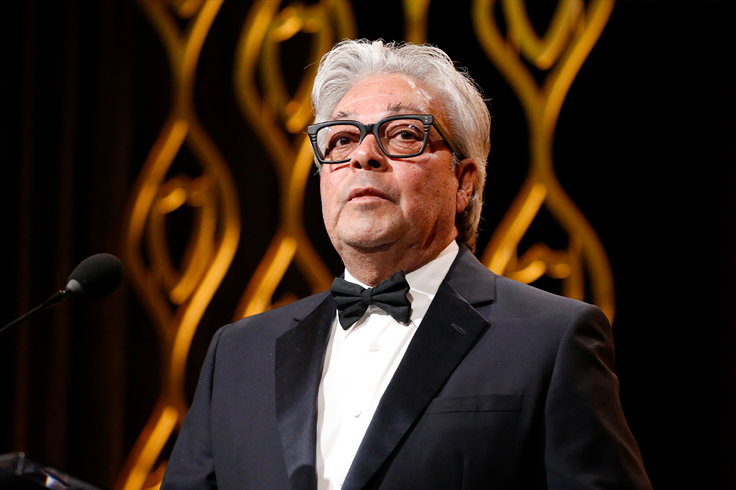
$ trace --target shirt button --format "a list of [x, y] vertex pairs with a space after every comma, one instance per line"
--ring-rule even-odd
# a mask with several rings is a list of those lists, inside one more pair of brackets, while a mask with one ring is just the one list
[[380, 349], [380, 345], [378, 342], [374, 341], [370, 344], [369, 348], [371, 352], [375, 352], [379, 350]]
[[354, 418], [357, 418], [361, 416], [362, 410], [360, 407], [355, 407], [353, 410], [352, 414]]

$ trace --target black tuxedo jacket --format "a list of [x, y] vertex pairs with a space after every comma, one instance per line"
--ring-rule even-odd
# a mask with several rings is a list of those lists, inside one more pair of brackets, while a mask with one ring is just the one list
[[[617, 379], [613, 372], [613, 351], [610, 325], [600, 310], [587, 304], [550, 294], [492, 274], [463, 246], [381, 400], [344, 483], [343, 490], [374, 489], [398, 490], [501, 489], [650, 489], [635, 440], [628, 429], [619, 401]], [[317, 396], [326, 344], [337, 307], [328, 291], [219, 329], [212, 341], [192, 405], [181, 430], [166, 471], [162, 489], [315, 490]]]

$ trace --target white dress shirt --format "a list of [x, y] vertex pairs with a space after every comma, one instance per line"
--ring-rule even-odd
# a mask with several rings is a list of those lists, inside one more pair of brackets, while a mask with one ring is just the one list
[[[410, 288], [408, 296], [411, 302], [411, 315], [408, 325], [396, 321], [387, 313], [375, 306], [369, 306], [363, 317], [345, 331], [335, 315], [327, 347], [318, 397], [318, 407], [316, 465], [318, 480], [318, 490], [339, 490], [346, 476], [380, 400], [397, 368], [408, 346], [459, 251], [458, 245], [453, 240], [449, 246], [433, 261], [406, 275]], [[346, 268], [345, 280], [367, 287], [354, 278]]]

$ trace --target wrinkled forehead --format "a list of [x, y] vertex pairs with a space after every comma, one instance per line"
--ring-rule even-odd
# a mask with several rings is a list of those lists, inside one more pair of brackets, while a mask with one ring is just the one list
[[441, 118], [439, 99], [426, 87], [409, 76], [398, 74], [377, 75], [366, 78], [356, 83], [342, 98], [333, 111], [331, 120], [346, 119], [354, 119], [366, 123], [374, 122], [383, 117], [398, 114], [432, 114]]

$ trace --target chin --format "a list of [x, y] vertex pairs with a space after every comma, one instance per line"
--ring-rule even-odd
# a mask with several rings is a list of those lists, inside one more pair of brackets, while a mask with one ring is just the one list
[[338, 241], [348, 247], [359, 249], [373, 249], [390, 245], [396, 241], [394, 237], [390, 234], [372, 232], [374, 233], [356, 233], [355, 230], [351, 230], [352, 232], [342, 234], [338, 234]]
[[345, 245], [354, 248], [364, 249], [373, 248], [384, 246], [391, 243], [391, 241], [387, 240], [383, 237], [352, 237], [343, 237], [340, 242]]
[[394, 243], [407, 233], [410, 225], [400, 216], [375, 213], [366, 213], [359, 216], [352, 216], [344, 212], [329, 234], [331, 238], [335, 238], [337, 242], [351, 247], [364, 249], [369, 248], [382, 247]]

